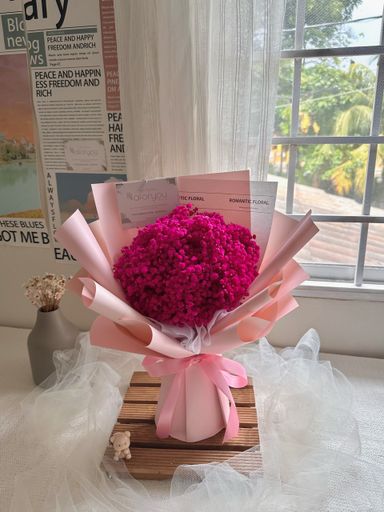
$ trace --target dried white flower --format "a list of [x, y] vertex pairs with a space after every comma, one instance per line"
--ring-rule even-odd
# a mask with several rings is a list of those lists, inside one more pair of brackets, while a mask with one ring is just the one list
[[52, 311], [58, 308], [62, 297], [64, 295], [67, 281], [70, 279], [63, 275], [56, 275], [51, 273], [47, 273], [42, 276], [33, 276], [23, 285], [25, 289], [25, 295], [31, 302], [34, 305], [45, 312]]

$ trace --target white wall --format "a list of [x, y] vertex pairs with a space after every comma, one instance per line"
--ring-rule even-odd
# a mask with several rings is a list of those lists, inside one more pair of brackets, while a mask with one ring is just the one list
[[[20, 327], [31, 327], [35, 319], [35, 308], [24, 296], [24, 290], [21, 285], [33, 275], [43, 275], [46, 271], [68, 275], [73, 275], [79, 267], [75, 264], [54, 262], [53, 254], [49, 248], [34, 248], [10, 247], [0, 247], [0, 325]], [[83, 306], [79, 298], [67, 292], [62, 303], [64, 312], [70, 320], [77, 324], [82, 329], [88, 328], [94, 315]]]
[[[373, 302], [354, 300], [333, 300], [302, 297], [298, 299], [301, 307], [280, 321], [267, 339], [277, 346], [293, 345], [311, 326], [318, 330], [322, 342], [322, 351], [333, 353], [345, 353], [380, 357], [384, 357], [384, 302]], [[58, 263], [54, 261], [50, 250], [45, 248], [0, 247], [0, 325], [20, 327], [32, 327], [36, 309], [24, 298], [22, 285], [30, 276], [47, 272], [63, 273], [67, 275], [74, 274], [78, 267], [72, 264]], [[69, 319], [83, 329], [87, 329], [94, 317], [81, 303], [80, 299], [68, 293], [63, 300], [63, 310]]]
[[356, 300], [334, 300], [321, 298], [307, 298], [301, 297], [297, 299], [301, 306], [281, 320], [275, 327], [268, 340], [279, 346], [292, 345], [311, 327], [317, 330], [321, 339], [321, 348], [322, 352], [359, 355], [384, 358], [384, 302], [376, 302]]

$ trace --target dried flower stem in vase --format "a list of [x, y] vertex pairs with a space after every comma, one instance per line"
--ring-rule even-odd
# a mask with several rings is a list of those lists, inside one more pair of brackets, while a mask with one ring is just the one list
[[31, 302], [34, 305], [43, 312], [55, 311], [59, 306], [61, 300], [65, 292], [67, 280], [71, 279], [63, 275], [57, 275], [50, 273], [46, 273], [42, 276], [33, 276], [23, 285], [25, 289], [25, 295]]

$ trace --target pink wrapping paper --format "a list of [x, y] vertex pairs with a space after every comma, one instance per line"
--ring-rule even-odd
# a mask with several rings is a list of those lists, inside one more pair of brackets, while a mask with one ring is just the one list
[[119, 284], [113, 277], [112, 267], [123, 246], [130, 244], [137, 231], [122, 229], [113, 183], [93, 185], [93, 191], [99, 218], [97, 222], [88, 225], [78, 210], [56, 232], [55, 237], [80, 262], [83, 267], [70, 284], [72, 291], [81, 295], [84, 305], [99, 314], [90, 331], [91, 342], [96, 345], [145, 355], [144, 365], [152, 375], [159, 375], [163, 379], [156, 417], [158, 436], [163, 437], [171, 436], [184, 441], [193, 442], [209, 437], [226, 428], [226, 439], [235, 436], [238, 430], [238, 417], [229, 388], [246, 386], [246, 378], [241, 369], [230, 364], [221, 354], [247, 343], [255, 341], [268, 334], [278, 320], [298, 306], [290, 293], [308, 277], [304, 271], [292, 258], [314, 235], [318, 230], [311, 219], [310, 212], [299, 222], [275, 211], [268, 244], [257, 277], [250, 287], [249, 296], [241, 305], [217, 321], [211, 328], [210, 342], [202, 346], [201, 355], [194, 355], [180, 344], [178, 340], [162, 332], [161, 326], [140, 314], [127, 304]]
[[[226, 427], [229, 411], [229, 402], [220, 390], [219, 392], [214, 383], [207, 377], [202, 369], [196, 365], [186, 369], [183, 373], [180, 385], [180, 392], [175, 403], [174, 409], [178, 413], [173, 415], [169, 435], [174, 438], [184, 441], [191, 442], [196, 442], [202, 439], [209, 438]], [[162, 383], [155, 420], [157, 425], [159, 425], [160, 414], [164, 409], [164, 405], [170, 389], [174, 380], [174, 376], [167, 376], [162, 378]]]

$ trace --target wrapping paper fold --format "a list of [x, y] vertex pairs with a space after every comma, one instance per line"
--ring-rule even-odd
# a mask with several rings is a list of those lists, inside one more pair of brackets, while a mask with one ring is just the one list
[[70, 283], [70, 288], [81, 296], [85, 306], [99, 314], [91, 329], [91, 342], [96, 345], [145, 355], [144, 365], [151, 374], [162, 376], [162, 384], [156, 419], [159, 437], [170, 436], [191, 442], [206, 438], [226, 427], [226, 439], [235, 436], [238, 430], [237, 415], [230, 388], [246, 385], [246, 379], [240, 368], [234, 369], [220, 354], [267, 335], [278, 320], [298, 306], [291, 293], [308, 276], [292, 258], [318, 231], [312, 220], [309, 212], [299, 222], [275, 211], [268, 244], [262, 261], [259, 267], [259, 275], [251, 285], [247, 299], [237, 308], [221, 317], [213, 325], [207, 340], [202, 346], [200, 355], [191, 354], [176, 338], [166, 334], [157, 323], [135, 311], [125, 300], [123, 291], [113, 276], [112, 266], [123, 246], [130, 244], [137, 231], [122, 229], [114, 185], [108, 183], [93, 185], [93, 191], [99, 220], [89, 226], [80, 212], [76, 211], [56, 232], [55, 237], [80, 263], [83, 268]]

